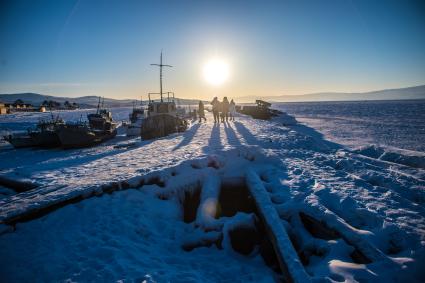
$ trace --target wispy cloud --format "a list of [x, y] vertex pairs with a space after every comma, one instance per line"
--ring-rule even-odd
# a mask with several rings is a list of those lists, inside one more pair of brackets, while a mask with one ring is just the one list
[[38, 84], [38, 86], [43, 87], [75, 87], [88, 86], [88, 84], [84, 83], [75, 83], [57, 82], [48, 82], [46, 83], [42, 83]]

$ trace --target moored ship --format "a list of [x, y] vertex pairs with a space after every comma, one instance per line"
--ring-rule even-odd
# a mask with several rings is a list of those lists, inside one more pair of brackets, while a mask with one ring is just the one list
[[57, 147], [61, 145], [58, 135], [57, 131], [63, 124], [64, 126], [64, 121], [58, 117], [54, 118], [52, 114], [52, 120], [41, 120], [36, 126], [35, 130], [30, 129], [25, 133], [18, 133], [4, 137], [4, 139], [10, 143], [16, 148], [33, 147], [37, 147], [52, 148]]
[[129, 115], [129, 121], [131, 122], [125, 125], [126, 131], [126, 135], [129, 136], [139, 136], [141, 133], [141, 128], [144, 120], [147, 116], [147, 110], [144, 106], [142, 100], [141, 103], [140, 107], [133, 107], [132, 111]]
[[86, 122], [70, 123], [66, 124], [59, 128], [58, 135], [63, 148], [77, 148], [93, 146], [115, 137], [117, 133], [117, 124], [113, 121], [111, 113], [109, 110], [103, 108], [103, 102], [102, 104], [102, 108], [100, 108], [100, 99], [99, 102], [96, 113], [89, 114], [87, 115], [88, 121], [88, 125]]
[[[170, 92], [167, 92], [167, 100], [163, 99], [162, 76], [162, 67], [172, 67], [172, 66], [162, 64], [162, 53], [161, 51], [160, 60], [160, 64], [150, 64], [160, 67], [160, 101], [151, 100], [151, 94], [149, 94], [148, 117], [143, 121], [141, 131], [141, 138], [145, 140], [167, 136], [172, 133], [181, 132], [186, 130], [188, 126], [188, 122], [183, 118], [182, 118], [177, 115], [176, 106], [174, 99], [174, 93]], [[169, 97], [171, 93], [173, 97]]]

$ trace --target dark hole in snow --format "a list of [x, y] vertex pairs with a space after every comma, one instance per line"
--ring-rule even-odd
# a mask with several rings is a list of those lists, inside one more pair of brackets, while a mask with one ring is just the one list
[[268, 183], [269, 181], [269, 177], [264, 173], [260, 175], [260, 178], [263, 182]]
[[[342, 237], [341, 236], [338, 231], [330, 228], [323, 222], [316, 219], [309, 215], [300, 212], [300, 217], [303, 224], [312, 236], [325, 240], [334, 240]], [[365, 256], [362, 252], [354, 247], [354, 251], [350, 255], [354, 263], [363, 264], [367, 264], [373, 262]], [[300, 255], [300, 258], [304, 261], [302, 262], [308, 264], [308, 257], [311, 255], [306, 254]]]
[[350, 255], [354, 262], [360, 264], [368, 264], [372, 262], [370, 259], [369, 259], [362, 253], [357, 249], [355, 249]]
[[[272, 269], [278, 274], [282, 275], [282, 271], [279, 264], [277, 256], [273, 248], [272, 244], [270, 240], [267, 236], [265, 230], [264, 225], [258, 217], [255, 226], [243, 225], [234, 227], [228, 231], [231, 245], [233, 250], [241, 254], [245, 255], [249, 255], [257, 248], [266, 265]], [[280, 278], [282, 282], [286, 281], [282, 278]]]
[[233, 250], [244, 255], [248, 255], [252, 253], [255, 247], [260, 244], [261, 236], [258, 230], [254, 225], [254, 227], [250, 226], [239, 226], [232, 229], [228, 231], [231, 244]]
[[301, 249], [301, 246], [298, 240], [297, 239], [296, 235], [295, 235], [292, 233], [289, 234], [290, 240], [296, 251], [303, 265], [306, 266], [309, 264], [309, 259], [311, 255], [311, 253], [309, 253], [309, 251]]
[[208, 162], [207, 166], [212, 168], [219, 169], [220, 167], [218, 162], [214, 160], [212, 160]]
[[192, 163], [191, 166], [193, 169], [201, 169], [202, 168], [200, 164], [196, 163]]
[[255, 203], [253, 199], [249, 193], [245, 185], [241, 184], [233, 184], [229, 185], [223, 184], [220, 191], [219, 198], [218, 206], [216, 212], [216, 218], [219, 218], [223, 216], [229, 217], [234, 216], [238, 212], [244, 212], [249, 213], [255, 211]]
[[403, 249], [402, 241], [399, 241], [391, 239], [388, 244], [388, 248], [386, 249], [386, 253], [390, 255], [394, 255], [400, 253]]
[[[237, 225], [227, 231], [232, 249], [241, 254], [247, 256], [253, 253], [259, 253], [267, 266], [274, 270], [280, 282], [288, 282], [284, 279], [289, 277], [287, 270], [282, 271], [279, 264], [278, 259], [271, 242], [267, 235], [264, 224], [258, 216], [255, 203], [244, 182], [227, 184], [224, 181], [221, 188], [217, 208], [216, 218], [225, 217], [234, 217], [238, 212], [253, 213], [257, 215], [255, 225]], [[190, 192], [185, 192], [185, 198], [183, 202], [184, 218], [184, 222], [189, 223], [195, 221], [200, 202], [201, 189], [200, 188]], [[192, 242], [186, 242], [182, 245], [182, 249], [186, 251], [191, 251], [196, 248], [201, 247], [210, 247], [215, 244], [219, 249], [222, 249], [223, 234], [221, 232], [219, 238], [202, 237], [196, 241]]]
[[299, 214], [302, 222], [303, 224], [310, 234], [317, 238], [323, 239], [326, 240], [334, 240], [340, 238], [340, 234], [337, 231], [330, 228], [324, 223], [308, 215], [301, 212]]
[[158, 197], [160, 200], [168, 200], [169, 198], [169, 196], [164, 194], [159, 194]]
[[165, 187], [165, 182], [162, 181], [159, 176], [155, 176], [150, 178], [144, 182], [144, 185], [156, 185], [160, 187]]
[[189, 223], [193, 222], [196, 218], [197, 212], [200, 202], [201, 189], [199, 188], [196, 189], [192, 191], [185, 191], [184, 195], [184, 199], [182, 203], [183, 205], [183, 219], [185, 223]]

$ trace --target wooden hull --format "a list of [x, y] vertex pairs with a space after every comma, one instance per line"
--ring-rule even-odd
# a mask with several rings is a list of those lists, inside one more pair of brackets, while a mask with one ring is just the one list
[[255, 106], [244, 106], [243, 108], [239, 108], [237, 112], [247, 115], [249, 115], [255, 119], [268, 120], [275, 116], [276, 116], [282, 113], [281, 111], [272, 109]]
[[186, 120], [170, 115], [166, 114], [161, 114], [150, 117], [145, 118], [141, 128], [141, 138], [145, 140], [162, 137], [166, 136], [173, 133], [185, 131], [187, 128], [187, 124]]
[[41, 132], [31, 133], [30, 135], [31, 137], [39, 147], [50, 148], [59, 147], [61, 144], [59, 137], [56, 131], [44, 131], [46, 132]]
[[34, 139], [31, 136], [27, 135], [20, 135], [16, 136], [9, 136], [5, 137], [5, 140], [12, 144], [14, 148], [18, 148], [33, 147], [38, 145]]
[[109, 131], [94, 131], [84, 127], [63, 127], [58, 131], [58, 135], [63, 148], [80, 148], [93, 146], [115, 137], [117, 133], [116, 129]]

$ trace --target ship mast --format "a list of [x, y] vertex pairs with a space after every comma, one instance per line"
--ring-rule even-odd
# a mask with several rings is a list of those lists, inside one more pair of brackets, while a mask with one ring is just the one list
[[160, 59], [160, 64], [150, 64], [154, 66], [159, 66], [160, 68], [160, 92], [161, 102], [163, 102], [163, 97], [162, 80], [162, 76], [163, 78], [162, 71], [162, 67], [171, 67], [173, 66], [169, 65], [162, 64], [162, 52], [161, 50]]

